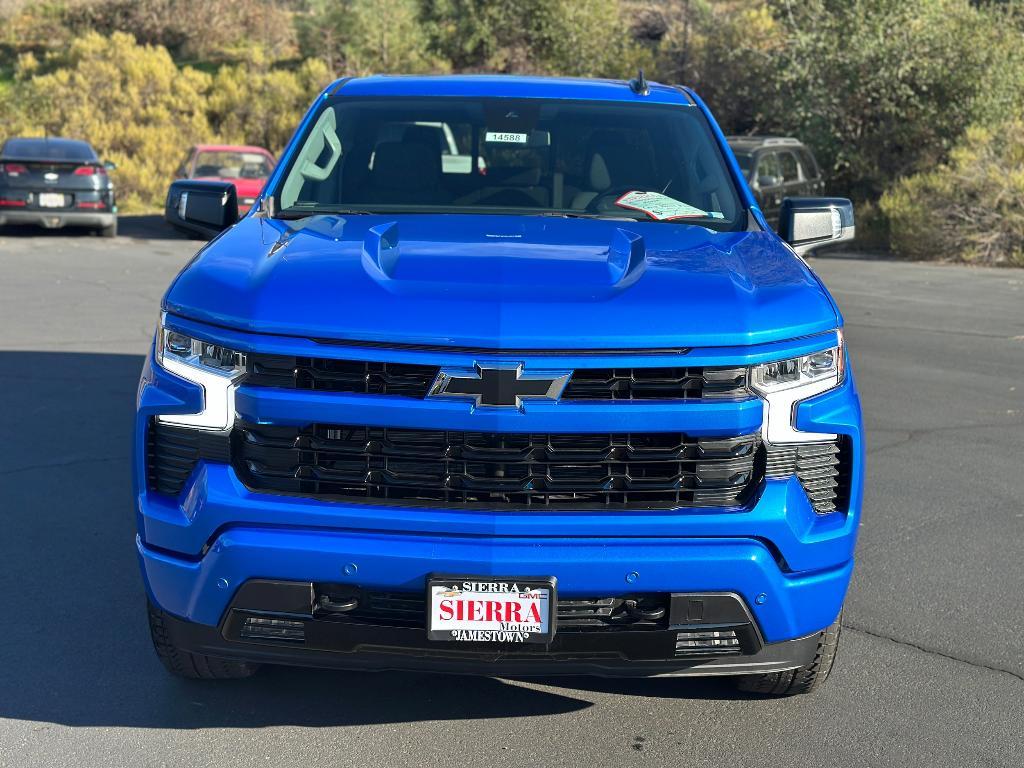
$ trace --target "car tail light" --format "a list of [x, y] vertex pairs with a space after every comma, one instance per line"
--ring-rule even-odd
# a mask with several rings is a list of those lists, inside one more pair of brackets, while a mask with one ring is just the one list
[[106, 171], [104, 167], [100, 166], [83, 166], [78, 168], [74, 171], [74, 175], [105, 175]]
[[23, 173], [27, 173], [27, 167], [20, 164], [9, 163], [5, 164], [0, 164], [0, 173], [5, 173], [12, 176], [17, 176]]
[[106, 207], [106, 204], [102, 201], [80, 201], [76, 204], [78, 208], [89, 209], [102, 209]]
[[0, 198], [0, 207], [26, 207], [26, 201], [14, 199]]

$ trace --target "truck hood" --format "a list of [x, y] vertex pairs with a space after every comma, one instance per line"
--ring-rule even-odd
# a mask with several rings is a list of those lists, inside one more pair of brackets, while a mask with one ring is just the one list
[[193, 319], [246, 331], [323, 339], [504, 349], [633, 349], [749, 345], [832, 331], [839, 322], [834, 304], [809, 269], [770, 232], [718, 232], [688, 224], [494, 215], [312, 216], [291, 222], [250, 215], [205, 247], [174, 281], [165, 298], [165, 310]]

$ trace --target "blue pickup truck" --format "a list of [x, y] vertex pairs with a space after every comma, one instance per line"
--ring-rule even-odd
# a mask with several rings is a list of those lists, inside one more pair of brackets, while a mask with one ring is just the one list
[[171, 673], [198, 678], [243, 678], [265, 663], [360, 669], [404, 669], [496, 675], [736, 675], [742, 689], [776, 695], [811, 691], [827, 678], [835, 657], [860, 516], [863, 464], [861, 416], [837, 305], [800, 254], [853, 237], [852, 207], [840, 198], [788, 198], [775, 233], [766, 223], [713, 117], [692, 89], [645, 82], [642, 76], [628, 82], [490, 76], [357, 78], [336, 80], [317, 97], [253, 208], [240, 221], [231, 184], [179, 180], [169, 190], [166, 215], [175, 225], [214, 236], [174, 280], [162, 302], [159, 326], [138, 387], [134, 461], [137, 541], [155, 650]]

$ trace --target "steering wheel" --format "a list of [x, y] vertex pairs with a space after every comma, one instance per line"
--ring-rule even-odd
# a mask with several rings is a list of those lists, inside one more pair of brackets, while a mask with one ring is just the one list
[[[595, 213], [606, 210], [610, 210], [612, 208], [606, 204], [609, 198], [613, 198], [617, 199], [628, 192], [639, 191], [636, 186], [622, 186], [610, 188], [597, 194], [586, 206], [584, 211], [588, 213]], [[615, 207], [619, 210], [625, 212], [644, 213], [635, 209], [627, 208]]]

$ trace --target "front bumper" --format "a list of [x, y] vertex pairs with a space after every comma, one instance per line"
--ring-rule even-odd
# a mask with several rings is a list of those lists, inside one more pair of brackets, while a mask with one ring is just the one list
[[[359, 637], [367, 628], [337, 630], [325, 647], [281, 648], [246, 644], [223, 634], [240, 588], [258, 579], [313, 583], [330, 582], [407, 593], [422, 593], [428, 573], [440, 572], [502, 576], [557, 577], [560, 597], [620, 596], [636, 592], [666, 594], [725, 591], [736, 594], [749, 611], [764, 649], [770, 649], [772, 669], [798, 667], [811, 639], [839, 615], [849, 582], [860, 514], [863, 461], [859, 404], [852, 377], [837, 389], [800, 403], [795, 412], [798, 429], [843, 434], [852, 444], [850, 493], [845, 511], [816, 515], [797, 478], [764, 480], [753, 505], [741, 512], [701, 509], [617, 512], [497, 511], [347, 503], [256, 492], [244, 487], [229, 464], [201, 461], [176, 499], [146, 489], [146, 431], [151, 418], [158, 413], [194, 413], [202, 407], [202, 391], [159, 367], [149, 358], [140, 383], [134, 472], [139, 531], [138, 550], [149, 598], [176, 619], [182, 647], [224, 656], [310, 665], [445, 668], [447, 656], [426, 641], [423, 628], [388, 628], [384, 637]], [[239, 417], [260, 423], [302, 422], [322, 417], [341, 423], [375, 423], [420, 426], [438, 423], [515, 431], [517, 420], [549, 430], [580, 431], [589, 421], [609, 428], [598, 407], [570, 406], [497, 416], [454, 412], [455, 406], [402, 405], [394, 398], [242, 387], [234, 402]], [[731, 404], [648, 406], [616, 405], [617, 428], [678, 428], [708, 434], [756, 431], [761, 415], [756, 400]], [[639, 674], [679, 674], [707, 664], [699, 674], [714, 673], [712, 660], [636, 659], [610, 648], [608, 658], [578, 659], [578, 648], [567, 648], [562, 658], [554, 648], [544, 657], [519, 660], [506, 656], [460, 659], [460, 670], [493, 672], [499, 660], [502, 674], [521, 674], [536, 666], [554, 672], [547, 662], [565, 662], [558, 670], [607, 673], [624, 666]], [[748, 656], [723, 661], [734, 673], [761, 662]]]
[[101, 228], [111, 226], [116, 220], [116, 214], [108, 212], [89, 212], [50, 210], [0, 210], [0, 226], [9, 225], [32, 225], [50, 229], [57, 229], [67, 226]]
[[[574, 674], [639, 677], [656, 676], [706, 676], [784, 671], [810, 663], [817, 652], [818, 634], [787, 641], [765, 644], [740, 597], [730, 593], [671, 595], [671, 608], [663, 628], [616, 627], [613, 631], [581, 631], [573, 625], [557, 632], [549, 645], [494, 646], [483, 643], [432, 642], [426, 638], [424, 628], [396, 625], [394, 618], [317, 614], [314, 583], [255, 580], [238, 592], [219, 627], [211, 627], [167, 616], [163, 622], [174, 646], [196, 653], [251, 662], [366, 670], [407, 670], [511, 676]], [[287, 635], [252, 632], [250, 621], [287, 623]], [[737, 646], [712, 638], [726, 635], [736, 638]]]

